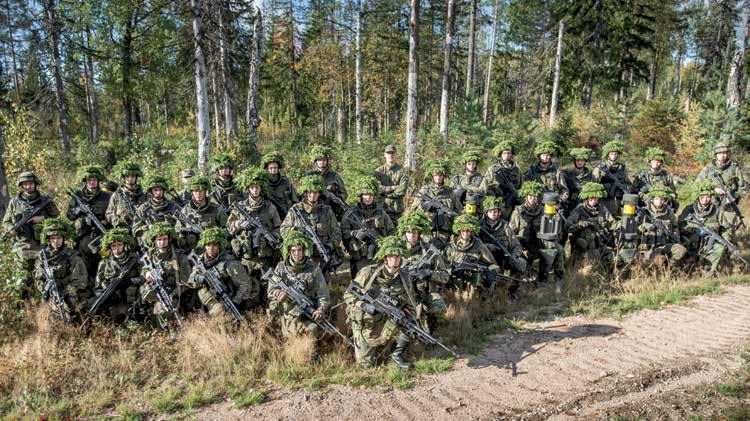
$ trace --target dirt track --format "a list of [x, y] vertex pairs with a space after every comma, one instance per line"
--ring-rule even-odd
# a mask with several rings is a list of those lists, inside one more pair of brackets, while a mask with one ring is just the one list
[[[739, 366], [739, 349], [750, 342], [750, 286], [735, 286], [718, 296], [698, 298], [688, 305], [671, 307], [660, 311], [643, 311], [620, 321], [606, 319], [590, 320], [580, 317], [570, 317], [531, 326], [526, 330], [498, 334], [480, 355], [461, 358], [450, 372], [425, 378], [411, 390], [399, 391], [360, 390], [336, 385], [320, 392], [297, 391], [273, 393], [268, 403], [242, 411], [232, 409], [228, 403], [205, 408], [199, 415], [199, 419], [365, 419], [369, 420], [470, 419], [565, 419], [598, 417], [621, 408], [636, 407], [645, 403], [653, 406], [666, 394], [705, 384], [715, 383], [727, 371]], [[665, 403], [660, 415], [670, 418], [682, 418], [690, 410]]]

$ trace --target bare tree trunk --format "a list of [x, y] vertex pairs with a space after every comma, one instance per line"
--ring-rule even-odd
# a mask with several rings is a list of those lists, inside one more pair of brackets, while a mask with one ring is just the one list
[[[590, 110], [593, 97], [593, 92], [595, 84], [596, 67], [600, 64], [594, 59], [592, 62], [590, 72], [584, 90], [583, 105], [587, 111]], [[594, 50], [598, 51], [600, 47], [600, 42], [602, 27], [603, 23], [599, 20], [595, 25], [594, 36]], [[597, 6], [600, 7], [601, 2], [597, 2]]]
[[210, 140], [210, 120], [206, 79], [206, 65], [204, 49], [204, 36], [203, 19], [202, 0], [190, 0], [190, 4], [192, 16], [192, 24], [194, 47], [195, 68], [194, 71], [196, 87], [196, 124], [198, 144], [198, 169], [207, 174], [209, 170]]
[[654, 98], [656, 90], [656, 83], [659, 69], [661, 50], [661, 46], [657, 45], [654, 51], [654, 55], [652, 63], [649, 83], [647, 91], [646, 101], [650, 101]]
[[235, 120], [232, 105], [231, 91], [232, 81], [230, 76], [229, 61], [227, 43], [227, 29], [224, 21], [225, 17], [225, 11], [229, 6], [226, 1], [221, 1], [218, 13], [220, 35], [219, 33], [220, 57], [220, 69], [224, 110], [225, 134], [227, 138], [227, 146], [231, 140], [236, 136], [236, 131]]
[[550, 128], [554, 127], [558, 104], [559, 87], [561, 67], [564, 27], [564, 22], [561, 18], [559, 24], [557, 46], [555, 60], [555, 71], [553, 84], [549, 120], [549, 126]]
[[362, 111], [361, 107], [362, 93], [361, 95], [362, 83], [361, 56], [361, 43], [362, 7], [361, 0], [356, 0], [356, 18], [355, 41], [355, 142], [360, 145], [362, 141]]
[[444, 44], [444, 62], [442, 78], [442, 86], [440, 110], [440, 132], [444, 142], [448, 142], [448, 124], [449, 104], [451, 65], [451, 55], [455, 5], [455, 0], [447, 0], [447, 16], [445, 37]]
[[750, 14], [750, 1], [745, 1], [743, 10], [739, 10], [736, 37], [735, 51], [732, 57], [731, 62], [730, 69], [727, 81], [726, 94], [726, 105], [728, 109], [734, 109], [738, 107], [742, 98], [741, 93], [743, 66], [745, 54], [745, 40], [748, 22], [748, 18]]
[[341, 144], [345, 143], [347, 136], [346, 114], [346, 110], [344, 104], [344, 94], [343, 83], [339, 81], [339, 85], [338, 94], [336, 100], [336, 127], [337, 141]]
[[8, 26], [10, 51], [12, 60], [13, 72], [14, 88], [16, 104], [17, 108], [21, 105], [20, 82], [18, 75], [17, 62], [15, 51], [15, 42], [14, 37], [13, 24], [11, 20], [11, 14], [9, 2], [8, 0], [5, 1], [6, 11], [6, 17]]
[[493, 66], [493, 62], [496, 45], [498, 22], [502, 14], [500, 11], [501, 5], [500, 0], [495, 0], [494, 11], [494, 16], [492, 30], [490, 47], [487, 67], [485, 89], [484, 87], [483, 110], [483, 121], [485, 125], [489, 125], [489, 103]]
[[469, 27], [469, 40], [468, 51], [467, 70], [466, 81], [465, 96], [467, 100], [471, 100], [473, 97], [473, 89], [475, 69], [476, 47], [476, 27], [478, 0], [471, 0], [471, 7]]
[[68, 123], [67, 108], [65, 96], [65, 90], [62, 77], [61, 62], [61, 57], [59, 49], [60, 35], [60, 30], [55, 8], [56, 8], [55, 0], [46, 0], [45, 5], [50, 47], [53, 64], [53, 72], [55, 83], [55, 89], [59, 118], [59, 126], [62, 148], [64, 155], [68, 156], [70, 153], [70, 141], [68, 131]]
[[0, 127], [0, 218], [4, 217], [6, 211], [10, 200], [10, 192], [9, 192], [7, 179], [6, 170], [4, 162], [5, 142], [5, 137], [4, 132], [2, 127]]
[[406, 138], [405, 167], [416, 170], [417, 135], [418, 117], [418, 54], [419, 14], [420, 0], [411, 0], [411, 10], [409, 24], [410, 29], [409, 34], [409, 57], [408, 76], [407, 99], [406, 126]]
[[221, 141], [220, 116], [220, 106], [219, 104], [220, 98], [217, 86], [216, 67], [212, 60], [209, 66], [209, 72], [211, 80], [211, 95], [209, 98], [209, 102], [213, 101], [213, 107], [214, 131], [215, 141], [216, 145], [219, 145]]
[[254, 25], [253, 36], [253, 41], [251, 47], [251, 53], [246, 112], [245, 120], [248, 132], [248, 138], [245, 147], [246, 151], [254, 148], [257, 140], [257, 129], [260, 124], [258, 105], [258, 96], [261, 52], [262, 42], [262, 16], [260, 8], [257, 7]]
[[[89, 118], [89, 142], [92, 146], [98, 143], [99, 128], [98, 125], [98, 101], [96, 92], [96, 88], [94, 80], [94, 69], [92, 55], [88, 52], [86, 52], [84, 62], [84, 68], [86, 75], [87, 99], [87, 103]], [[86, 43], [87, 48], [91, 50], [90, 37], [90, 28], [86, 27], [85, 31]]]

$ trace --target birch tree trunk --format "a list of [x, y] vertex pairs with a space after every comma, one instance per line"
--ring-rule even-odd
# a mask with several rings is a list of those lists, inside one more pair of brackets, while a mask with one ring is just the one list
[[[99, 128], [98, 121], [98, 100], [96, 92], [96, 88], [94, 78], [95, 71], [93, 63], [92, 54], [87, 51], [84, 63], [84, 68], [86, 75], [87, 97], [87, 102], [89, 117], [89, 133], [90, 137], [89, 141], [92, 146], [98, 143]], [[86, 26], [85, 33], [85, 40], [87, 49], [91, 49], [90, 32], [90, 28]]]
[[7, 25], [8, 23], [8, 37], [10, 50], [12, 61], [13, 69], [14, 91], [15, 95], [16, 105], [19, 108], [21, 100], [20, 91], [20, 81], [18, 75], [17, 61], [15, 51], [15, 45], [13, 25], [11, 14], [10, 6], [8, 0], [6, 0], [5, 2]]
[[262, 40], [262, 14], [259, 7], [256, 12], [251, 49], [251, 53], [248, 88], [245, 121], [248, 132], [248, 138], [245, 145], [246, 151], [253, 149], [257, 138], [257, 129], [260, 124], [258, 105], [258, 99], [260, 63]]
[[202, 0], [190, 0], [190, 4], [192, 16], [192, 26], [193, 34], [195, 67], [194, 72], [196, 87], [196, 125], [198, 144], [198, 168], [207, 175], [209, 171], [210, 139], [210, 122], [208, 98], [206, 79], [206, 65], [204, 49], [204, 36], [203, 19]]
[[491, 40], [486, 74], [486, 78], [483, 102], [483, 123], [488, 126], [489, 122], [489, 101], [491, 84], [493, 67], [493, 62], [496, 45], [497, 31], [499, 19], [502, 14], [500, 11], [501, 5], [500, 0], [495, 0], [494, 11], [494, 17], [492, 29]]
[[450, 90], [451, 60], [453, 28], [454, 22], [455, 0], [447, 0], [447, 16], [445, 37], [444, 44], [444, 63], [442, 77], [442, 87], [440, 109], [440, 132], [444, 142], [448, 142], [448, 120], [450, 97], [449, 99]]
[[235, 120], [232, 105], [231, 91], [232, 83], [230, 75], [228, 50], [227, 45], [227, 37], [228, 33], [225, 23], [225, 11], [229, 6], [226, 1], [222, 1], [218, 12], [219, 26], [220, 32], [219, 36], [220, 56], [220, 70], [224, 111], [225, 134], [227, 139], [227, 146], [231, 140], [236, 136], [236, 131]]
[[738, 14], [738, 21], [735, 40], [736, 44], [734, 53], [731, 60], [729, 73], [727, 81], [726, 92], [726, 105], [727, 109], [734, 109], [738, 107], [742, 98], [741, 93], [743, 66], [745, 54], [745, 40], [748, 22], [748, 17], [750, 10], [750, 1], [745, 1], [743, 7]]
[[561, 65], [563, 43], [564, 25], [562, 18], [559, 23], [557, 46], [555, 60], [555, 70], [551, 102], [550, 108], [549, 123], [550, 128], [554, 127], [558, 104], [559, 88]]
[[411, 0], [411, 10], [409, 24], [410, 29], [409, 34], [409, 55], [408, 76], [407, 99], [406, 126], [406, 138], [405, 167], [416, 170], [417, 133], [418, 117], [418, 56], [419, 14], [420, 0]]
[[356, 0], [356, 17], [355, 40], [355, 140], [357, 144], [361, 144], [362, 140], [362, 119], [361, 98], [362, 81], [361, 58], [361, 46], [362, 4], [362, 0]]
[[68, 123], [67, 108], [65, 94], [65, 90], [62, 77], [61, 62], [61, 57], [59, 48], [60, 36], [60, 30], [55, 8], [56, 8], [55, 0], [46, 0], [45, 5], [45, 10], [53, 68], [53, 75], [55, 83], [55, 90], [59, 121], [59, 128], [61, 139], [61, 143], [63, 152], [66, 156], [70, 154], [70, 141], [68, 131]]
[[469, 27], [469, 42], [468, 49], [467, 70], [466, 81], [465, 96], [467, 100], [471, 100], [473, 97], [473, 91], [475, 68], [476, 46], [476, 27], [478, 0], [471, 0], [471, 7]]

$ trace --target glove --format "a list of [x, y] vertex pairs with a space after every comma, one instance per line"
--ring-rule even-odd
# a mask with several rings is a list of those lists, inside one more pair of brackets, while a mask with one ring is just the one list
[[335, 184], [331, 184], [327, 186], [326, 189], [328, 192], [335, 193], [338, 189], [337, 185]]
[[205, 279], [204, 275], [201, 274], [197, 274], [193, 276], [192, 280], [195, 284], [200, 285], [204, 283], [205, 283]]
[[364, 229], [361, 229], [354, 231], [354, 237], [358, 240], [363, 242], [367, 240], [366, 230]]
[[579, 228], [580, 229], [585, 229], [590, 227], [593, 225], [591, 221], [587, 220], [585, 221], [580, 221], [576, 224]]
[[371, 304], [367, 303], [363, 303], [361, 307], [364, 312], [370, 315], [374, 315], [376, 312], [375, 307]]

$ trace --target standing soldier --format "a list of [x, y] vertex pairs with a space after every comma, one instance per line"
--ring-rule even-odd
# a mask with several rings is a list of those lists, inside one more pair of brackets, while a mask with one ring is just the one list
[[178, 202], [177, 204], [181, 207], [188, 203], [191, 199], [190, 183], [193, 177], [196, 175], [194, 170], [190, 169], [185, 169], [180, 172], [180, 179], [182, 188], [178, 195]]
[[179, 234], [178, 243], [183, 250], [188, 251], [194, 249], [202, 231], [207, 228], [216, 227], [226, 227], [227, 221], [227, 216], [222, 207], [209, 200], [207, 196], [210, 189], [210, 183], [207, 177], [201, 176], [193, 178], [190, 185], [191, 191], [191, 200], [175, 216], [177, 220], [176, 230]]
[[[58, 217], [60, 212], [50, 196], [43, 195], [37, 190], [41, 182], [33, 172], [27, 171], [21, 173], [17, 178], [18, 196], [12, 198], [3, 218], [3, 241], [8, 237], [15, 237], [17, 242], [21, 243], [23, 247], [22, 256], [25, 261], [26, 269], [30, 274], [33, 269], [34, 262], [41, 247], [40, 240], [42, 223], [45, 219]], [[28, 284], [24, 286], [29, 290], [34, 287]]]
[[[303, 234], [296, 231], [291, 231], [283, 238], [282, 251], [282, 260], [276, 265], [270, 280], [268, 292], [269, 312], [279, 323], [283, 337], [287, 338], [305, 335], [310, 335], [315, 341], [317, 351], [317, 343], [323, 333], [315, 321], [324, 321], [330, 305], [330, 296], [326, 281], [318, 265], [310, 258], [312, 253], [312, 242]], [[316, 307], [312, 315], [313, 320], [309, 319], [279, 287], [279, 283], [290, 285], [297, 289], [313, 302]]]
[[[140, 283], [140, 269], [138, 257], [134, 251], [135, 245], [133, 238], [127, 228], [114, 228], [107, 231], [102, 240], [101, 247], [101, 252], [105, 257], [99, 264], [96, 276], [94, 290], [96, 299], [104, 300], [96, 312], [103, 312], [117, 323], [123, 322], [136, 311], [138, 287]], [[116, 285], [110, 294], [104, 297], [110, 285]]]
[[663, 267], [667, 263], [674, 265], [681, 261], [687, 253], [687, 249], [680, 244], [680, 232], [677, 218], [673, 211], [668, 204], [673, 195], [672, 191], [667, 186], [657, 183], [650, 186], [647, 195], [648, 200], [646, 208], [641, 209], [638, 231], [640, 235], [639, 249], [644, 260], [649, 263], [656, 263]]
[[739, 165], [735, 162], [729, 159], [729, 148], [728, 144], [722, 142], [715, 145], [713, 149], [715, 160], [707, 164], [701, 171], [695, 180], [699, 183], [706, 180], [710, 180], [715, 185], [715, 192], [718, 196], [721, 202], [722, 206], [728, 206], [730, 210], [738, 216], [742, 222], [743, 217], [738, 206], [740, 200], [744, 197], [746, 190], [746, 185], [742, 171]]
[[652, 198], [649, 198], [648, 193], [653, 185], [660, 184], [670, 190], [672, 196], [668, 198], [668, 203], [674, 212], [680, 207], [675, 195], [676, 187], [672, 175], [662, 166], [666, 160], [666, 154], [660, 148], [654, 147], [646, 150], [646, 157], [649, 168], [640, 172], [635, 175], [633, 183], [633, 191], [639, 194], [642, 204], [648, 205]]
[[450, 163], [444, 160], [436, 159], [426, 163], [425, 174], [431, 178], [430, 183], [422, 187], [417, 194], [414, 201], [413, 208], [420, 208], [429, 214], [432, 220], [432, 241], [439, 248], [444, 248], [451, 236], [453, 219], [460, 214], [462, 207], [460, 202], [451, 188], [445, 186], [445, 177], [449, 171]]
[[324, 185], [323, 196], [320, 200], [322, 204], [328, 205], [333, 209], [336, 216], [340, 218], [346, 210], [346, 202], [348, 195], [343, 180], [339, 174], [330, 168], [332, 156], [330, 148], [322, 145], [316, 145], [312, 147], [310, 155], [314, 162], [314, 169], [308, 172], [306, 176], [316, 175], [320, 176]]
[[480, 231], [478, 219], [471, 215], [461, 215], [454, 220], [453, 227], [453, 235], [445, 251], [446, 259], [451, 263], [451, 270], [452, 284], [461, 290], [467, 286], [471, 289], [491, 287], [495, 281], [494, 276], [499, 273], [499, 268], [492, 254], [478, 236]]
[[105, 228], [109, 228], [109, 223], [106, 219], [106, 211], [112, 195], [101, 190], [100, 184], [104, 179], [103, 171], [100, 166], [85, 166], [79, 173], [78, 180], [82, 182], [83, 186], [80, 190], [72, 192], [76, 197], [69, 202], [66, 214], [67, 218], [75, 223], [77, 245], [75, 248], [86, 264], [87, 272], [93, 274], [96, 270], [100, 257], [98, 253], [100, 240], [103, 234], [96, 226], [95, 222], [82, 210], [81, 203], [88, 207], [101, 225]]
[[132, 229], [133, 235], [140, 244], [144, 239], [146, 233], [153, 224], [159, 222], [166, 222], [171, 226], [175, 226], [176, 220], [174, 216], [180, 209], [175, 203], [166, 199], [166, 192], [169, 191], [169, 182], [165, 177], [158, 175], [153, 175], [146, 178], [145, 185], [146, 191], [148, 195], [148, 200], [137, 207]]
[[142, 257], [143, 265], [141, 272], [143, 283], [139, 289], [139, 295], [144, 306], [149, 308], [147, 312], [161, 328], [167, 330], [169, 326], [169, 320], [180, 316], [176, 314], [170, 314], [164, 304], [157, 298], [153, 282], [161, 281], [174, 306], [173, 311], [179, 311], [181, 294], [187, 283], [191, 268], [186, 256], [178, 249], [173, 244], [177, 236], [172, 225], [167, 222], [156, 222], [150, 226], [145, 235], [145, 240], [148, 252]]
[[474, 150], [469, 150], [463, 154], [462, 161], [464, 165], [464, 173], [453, 177], [451, 183], [456, 195], [463, 206], [472, 198], [474, 203], [480, 203], [485, 193], [485, 187], [484, 178], [478, 170], [478, 165], [482, 159], [480, 151]]
[[[396, 343], [390, 357], [400, 369], [409, 370], [413, 365], [403, 357], [411, 339], [387, 315], [380, 313], [370, 304], [359, 299], [348, 289], [343, 298], [347, 304], [347, 319], [351, 327], [355, 349], [355, 359], [364, 368], [373, 367], [381, 355], [395, 339]], [[383, 237], [379, 242], [379, 249], [376, 255], [376, 260], [383, 263], [366, 267], [360, 271], [350, 287], [356, 287], [364, 293], [383, 295], [400, 309], [404, 309], [412, 315], [416, 312], [416, 301], [413, 286], [408, 275], [402, 268], [402, 258], [407, 254], [403, 240], [395, 236]]]
[[602, 185], [598, 183], [590, 182], [583, 185], [579, 197], [582, 202], [571, 213], [565, 223], [565, 231], [571, 234], [571, 258], [575, 263], [580, 258], [589, 258], [593, 262], [599, 261], [607, 267], [612, 263], [613, 255], [610, 241], [613, 237], [613, 233], [618, 229], [618, 222], [600, 201], [606, 197], [607, 193]]
[[557, 151], [557, 146], [550, 140], [543, 140], [534, 148], [534, 154], [538, 159], [536, 163], [530, 167], [524, 175], [524, 181], [534, 180], [542, 184], [545, 193], [551, 192], [559, 194], [559, 201], [563, 203], [567, 202], [569, 194], [565, 179], [558, 174], [558, 167], [553, 161], [553, 157]]
[[514, 148], [512, 142], [506, 140], [501, 142], [493, 150], [494, 156], [501, 158], [488, 168], [484, 175], [485, 191], [488, 196], [499, 196], [503, 197], [504, 205], [502, 217], [508, 221], [518, 201], [518, 190], [521, 186], [522, 179], [520, 170], [513, 160], [514, 154]]
[[[248, 275], [245, 269], [228, 251], [228, 234], [224, 228], [214, 227], [205, 229], [201, 234], [198, 246], [203, 252], [198, 258], [207, 271], [215, 270], [220, 283], [227, 289], [233, 304], [241, 311], [245, 308], [255, 307], [258, 303], [258, 290], [257, 286]], [[199, 266], [194, 266], [188, 281], [188, 286], [198, 290], [198, 296], [201, 304], [207, 308], [210, 315], [215, 317], [227, 313], [222, 303], [216, 296], [215, 292], [206, 281], [206, 273], [200, 271]]]
[[267, 288], [266, 281], [262, 279], [262, 271], [266, 268], [272, 267], [278, 261], [280, 244], [279, 233], [281, 220], [275, 206], [265, 198], [268, 192], [267, 173], [260, 168], [250, 167], [243, 171], [238, 178], [238, 183], [241, 189], [247, 193], [247, 199], [233, 205], [227, 223], [229, 234], [234, 238], [231, 242], [233, 253], [240, 258], [243, 265], [252, 279], [259, 280], [259, 302], [264, 303], [266, 298]]
[[[45, 219], [42, 225], [40, 259], [37, 260], [33, 274], [35, 285], [43, 300], [48, 302], [54, 312], [64, 320], [72, 320], [86, 311], [87, 301], [91, 292], [87, 270], [84, 262], [75, 250], [68, 247], [67, 242], [72, 241], [73, 228], [66, 220], [55, 218]], [[62, 304], [59, 308], [52, 293], [55, 288], [62, 299]]]
[[740, 219], [731, 209], [717, 205], [713, 199], [717, 193], [715, 184], [710, 180], [704, 180], [697, 184], [696, 192], [697, 198], [695, 202], [685, 207], [681, 213], [679, 219], [681, 231], [687, 240], [686, 245], [691, 254], [698, 255], [702, 264], [703, 260], [708, 263], [708, 267], [704, 268], [704, 274], [710, 277], [717, 276], [720, 264], [727, 251], [727, 247], [704, 230], [709, 229], [731, 243], [740, 224]]
[[136, 212], [136, 208], [147, 200], [146, 194], [143, 191], [139, 183], [139, 179], [143, 174], [140, 166], [132, 161], [125, 161], [118, 164], [119, 174], [123, 183], [111, 197], [106, 213], [106, 218], [115, 228], [130, 228], [135, 217]]
[[229, 213], [232, 204], [239, 201], [244, 200], [244, 194], [237, 186], [234, 180], [233, 173], [235, 165], [233, 158], [226, 152], [217, 154], [213, 159], [212, 168], [215, 174], [211, 187], [210, 195], [210, 199], [221, 207], [225, 213]]
[[344, 244], [349, 252], [352, 278], [356, 277], [357, 272], [365, 266], [372, 264], [376, 252], [378, 239], [394, 233], [394, 226], [389, 216], [375, 201], [375, 196], [378, 191], [378, 184], [374, 177], [363, 177], [356, 182], [356, 193], [360, 200], [345, 212], [341, 222], [341, 230]]
[[379, 167], [375, 170], [374, 175], [380, 185], [378, 201], [395, 224], [405, 209], [404, 198], [409, 187], [409, 180], [410, 176], [408, 170], [396, 162], [397, 152], [395, 145], [387, 145], [384, 150], [385, 164]]
[[[487, 196], [482, 202], [483, 216], [479, 222], [479, 237], [492, 254], [502, 272], [508, 270], [511, 276], [518, 278], [525, 274], [527, 263], [521, 245], [513, 233], [509, 223], [501, 217], [504, 206], [502, 197]], [[511, 283], [508, 288], [510, 297], [514, 299], [518, 288], [518, 283]]]
[[261, 160], [261, 167], [267, 171], [268, 175], [268, 188], [267, 193], [269, 200], [273, 203], [282, 219], [285, 218], [288, 211], [291, 206], [299, 201], [298, 195], [291, 181], [282, 172], [284, 165], [284, 160], [282, 155], [275, 151], [273, 151], [264, 155]]
[[292, 206], [282, 224], [280, 229], [282, 236], [286, 236], [289, 231], [294, 230], [304, 233], [314, 242], [314, 259], [321, 264], [321, 269], [326, 276], [337, 268], [342, 263], [343, 251], [340, 246], [342, 238], [340, 226], [331, 207], [320, 202], [320, 194], [326, 188], [320, 175], [311, 175], [301, 178], [299, 185], [299, 190], [302, 195], [302, 201]]
[[616, 140], [606, 143], [602, 149], [602, 161], [593, 169], [593, 177], [595, 182], [602, 184], [605, 190], [606, 196], [602, 201], [602, 203], [612, 215], [619, 217], [623, 195], [631, 193], [631, 185], [625, 165], [619, 161], [620, 157], [625, 147], [621, 141]]
[[576, 206], [580, 203], [579, 196], [583, 184], [594, 181], [592, 171], [586, 165], [587, 161], [591, 158], [592, 151], [588, 148], [572, 148], [569, 153], [573, 160], [573, 168], [562, 169], [559, 173], [563, 183], [567, 186], [569, 195], [564, 207], [565, 215], [569, 215]]

